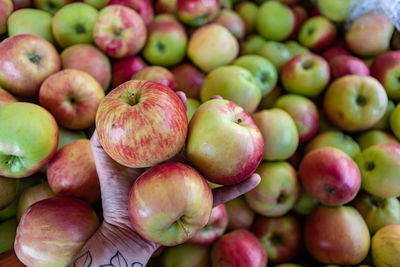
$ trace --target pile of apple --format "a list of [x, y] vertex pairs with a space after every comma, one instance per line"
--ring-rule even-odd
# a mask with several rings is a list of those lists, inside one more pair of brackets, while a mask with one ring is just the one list
[[[400, 266], [400, 56], [400, 34], [382, 11], [368, 12], [350, 21], [351, 10], [363, 0], [161, 0], [0, 0], [0, 266], [66, 266], [100, 225], [102, 218], [100, 185], [89, 140], [95, 129], [103, 149], [117, 163], [127, 167], [147, 169], [135, 182], [130, 191], [128, 208], [132, 225], [142, 237], [165, 246], [149, 261], [149, 266], [184, 267], [258, 267], [270, 265], [283, 267], [334, 266]], [[261, 181], [257, 187], [240, 197], [214, 207], [211, 188], [234, 185], [246, 180], [254, 172], [260, 175]]]

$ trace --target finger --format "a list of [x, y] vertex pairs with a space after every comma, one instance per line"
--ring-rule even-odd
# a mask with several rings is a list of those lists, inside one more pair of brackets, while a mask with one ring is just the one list
[[182, 91], [177, 91], [176, 93], [181, 100], [184, 106], [186, 111], [187, 111], [187, 99], [186, 94]]
[[227, 186], [220, 187], [215, 189], [213, 189], [213, 199], [214, 197], [213, 205], [214, 207], [231, 200], [238, 197], [239, 196], [244, 194], [253, 189], [260, 183], [261, 179], [261, 177], [257, 174], [252, 174], [249, 178], [242, 182], [238, 184]]
[[211, 99], [223, 99], [223, 97], [219, 95], [215, 95], [210, 98]]

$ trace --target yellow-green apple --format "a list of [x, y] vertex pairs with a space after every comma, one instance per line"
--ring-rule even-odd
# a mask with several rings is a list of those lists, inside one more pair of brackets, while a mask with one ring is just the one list
[[288, 47], [287, 47], [282, 43], [273, 41], [269, 41], [264, 44], [256, 51], [254, 53], [264, 57], [269, 60], [270, 60], [273, 65], [274, 65], [278, 72], [280, 72], [285, 63], [289, 61], [292, 57], [291, 53]]
[[198, 27], [208, 23], [214, 20], [217, 16], [220, 10], [220, 0], [177, 0], [176, 2], [177, 8], [177, 12], [180, 20], [186, 24], [190, 26]]
[[246, 230], [241, 229], [228, 233], [223, 236], [213, 245], [211, 254], [212, 264], [213, 267], [239, 266], [254, 267], [263, 267], [267, 266], [267, 257], [265, 252], [262, 246], [256, 237], [250, 232]]
[[292, 156], [298, 147], [299, 137], [295, 122], [287, 112], [278, 108], [271, 108], [273, 109], [259, 111], [253, 115], [254, 122], [260, 130], [263, 136], [264, 144], [263, 154], [262, 158], [266, 160], [286, 160]]
[[112, 5], [104, 8], [100, 11], [94, 25], [93, 34], [94, 41], [98, 47], [111, 57], [116, 58], [121, 58], [137, 54], [144, 46], [147, 38], [147, 31], [146, 26], [143, 20], [136, 11], [128, 7], [120, 5]]
[[206, 225], [191, 238], [187, 242], [192, 244], [203, 245], [209, 245], [215, 242], [218, 238], [222, 236], [226, 229], [228, 224], [228, 217], [227, 210], [224, 204], [220, 204], [212, 209], [210, 217]]
[[82, 201], [74, 198], [61, 197], [40, 200], [27, 209], [23, 215], [18, 226], [14, 247], [17, 256], [25, 265], [34, 267], [39, 266], [67, 266], [76, 254], [99, 226], [99, 220], [94, 211], [89, 205]]
[[355, 53], [356, 55], [365, 57], [377, 55], [389, 49], [391, 37], [393, 36], [394, 27], [391, 21], [384, 13], [376, 12], [370, 12], [360, 16], [354, 20], [345, 35], [346, 43], [351, 52]]
[[175, 78], [171, 71], [163, 67], [159, 66], [145, 66], [131, 77], [132, 80], [146, 80], [159, 83], [168, 87], [174, 91], [178, 90], [177, 89], [177, 83]]
[[1, 0], [0, 3], [0, 34], [3, 34], [7, 32], [7, 27], [8, 19], [11, 14], [13, 10], [13, 2], [10, 0]]
[[324, 205], [335, 206], [343, 205], [353, 200], [360, 188], [361, 182], [361, 176], [360, 171], [356, 163], [343, 151], [332, 147], [321, 147], [310, 152], [301, 161], [299, 169], [299, 173], [303, 187], [308, 194]]
[[[237, 57], [239, 50], [239, 44], [235, 37], [224, 27], [215, 23], [211, 23], [197, 29], [190, 37], [187, 50], [187, 54], [191, 61], [204, 72], [209, 72], [216, 68], [230, 63]], [[208, 37], [213, 36], [213, 39]]]
[[146, 63], [138, 56], [127, 56], [121, 59], [115, 60], [112, 63], [112, 88], [115, 88], [121, 84], [131, 79], [134, 74], [142, 69], [146, 66]]
[[239, 40], [243, 39], [246, 33], [245, 25], [243, 20], [239, 14], [233, 10], [229, 9], [222, 9], [218, 16], [217, 17], [213, 22], [223, 26], [227, 28], [232, 34], [234, 36]]
[[372, 77], [359, 75], [348, 75], [336, 80], [328, 87], [323, 100], [323, 106], [325, 114], [330, 121], [336, 126], [346, 131], [358, 131], [365, 130], [371, 127], [381, 119], [385, 113], [388, 100], [385, 90], [381, 84], [377, 80]]
[[253, 222], [255, 217], [255, 213], [249, 206], [245, 200], [244, 197], [238, 197], [234, 199], [225, 203], [228, 215], [229, 220], [227, 228], [228, 230], [243, 229], [249, 229], [251, 226]]
[[257, 53], [263, 45], [267, 42], [262, 36], [254, 34], [250, 34], [252, 35], [247, 35], [244, 40], [241, 41], [240, 46], [240, 55], [254, 54], [258, 54]]
[[256, 22], [256, 26], [258, 33], [264, 37], [269, 40], [276, 41], [282, 41], [288, 38], [292, 32], [295, 26], [296, 20], [294, 14], [288, 6], [277, 1], [265, 1], [259, 8], [257, 15]]
[[87, 4], [80, 2], [82, 3], [75, 3], [69, 4], [63, 7], [57, 11], [53, 18], [52, 23], [52, 29], [53, 35], [58, 44], [62, 47], [66, 47], [77, 44], [86, 43], [93, 43], [93, 31], [98, 13], [98, 11], [93, 7]]
[[187, 98], [187, 112], [188, 122], [190, 122], [190, 121], [198, 107], [202, 104], [201, 103], [199, 100], [190, 98]]
[[289, 214], [280, 217], [270, 218], [262, 216], [257, 216], [251, 229], [252, 233], [258, 238], [264, 249], [267, 255], [268, 261], [271, 264], [276, 264], [290, 261], [298, 255], [302, 246], [302, 228], [299, 221], [295, 216]]
[[94, 77], [104, 90], [107, 90], [110, 84], [111, 78], [111, 65], [109, 60], [107, 56], [103, 54], [100, 50], [93, 46], [88, 44], [80, 44], [72, 46], [65, 49], [60, 55], [61, 59], [62, 69], [75, 69], [83, 71], [89, 74]]
[[52, 44], [45, 40], [37, 36], [29, 34], [20, 34], [20, 35], [9, 37], [0, 43], [0, 86], [14, 95], [24, 97], [33, 97], [37, 96], [41, 84], [46, 78], [60, 69], [60, 58], [56, 50]]
[[274, 66], [270, 61], [263, 57], [258, 55], [244, 55], [234, 60], [233, 65], [242, 67], [250, 71], [253, 76], [255, 80], [257, 85], [261, 91], [262, 95], [263, 96], [267, 95], [276, 85], [278, 80], [278, 74]]
[[384, 87], [386, 91], [388, 96], [390, 100], [396, 101], [400, 100], [400, 51], [390, 51], [375, 57], [371, 66], [371, 75], [377, 79]]
[[376, 144], [362, 151], [355, 159], [360, 169], [362, 177], [362, 188], [366, 191], [374, 195], [385, 198], [394, 197], [400, 197], [400, 178], [398, 174], [400, 170], [400, 144], [387, 143], [385, 144]]
[[[175, 162], [169, 162], [151, 168], [145, 172], [134, 182], [129, 195], [128, 210], [132, 224], [135, 229], [140, 235], [148, 240], [167, 246], [171, 246], [183, 243], [190, 239], [207, 224], [211, 214], [213, 198], [211, 190], [207, 182], [199, 172], [187, 165]], [[154, 188], [164, 188], [159, 193], [159, 197], [153, 197]], [[169, 199], [166, 203], [165, 199]]]
[[0, 264], [1, 266], [20, 267], [25, 267], [25, 265], [20, 262], [20, 261], [15, 254], [14, 250], [12, 249], [0, 254]]
[[129, 7], [135, 10], [142, 18], [146, 25], [148, 25], [152, 22], [154, 14], [153, 8], [150, 0], [111, 0], [107, 2], [107, 6], [110, 5], [121, 5]]
[[361, 148], [363, 150], [368, 149], [367, 148], [376, 144], [386, 143], [390, 143], [399, 144], [398, 140], [392, 135], [386, 132], [379, 130], [370, 130], [365, 132], [363, 132], [359, 137], [358, 135], [357, 141]]
[[257, 187], [245, 194], [246, 201], [253, 210], [262, 215], [267, 216], [281, 216], [288, 212], [294, 206], [300, 190], [300, 185], [294, 168], [289, 163], [282, 161], [276, 161], [274, 162], [261, 163], [255, 172], [261, 176], [261, 182]]
[[395, 108], [395, 105], [393, 101], [392, 100], [388, 100], [388, 101], [385, 113], [381, 119], [371, 128], [385, 131], [390, 131], [390, 118], [392, 113]]
[[82, 139], [71, 142], [60, 149], [55, 155], [49, 163], [47, 171], [47, 178], [52, 191], [59, 196], [74, 197], [81, 199], [89, 203], [94, 203], [100, 200], [101, 194], [99, 181], [89, 140], [87, 139]]
[[316, 97], [325, 89], [329, 82], [330, 78], [330, 71], [329, 66], [325, 59], [315, 54], [307, 53], [309, 54], [302, 54], [295, 56], [282, 67], [281, 79], [285, 89], [289, 92], [303, 95], [309, 97]]
[[331, 62], [329, 61], [337, 57], [342, 55], [346, 55], [350, 56], [350, 54], [344, 47], [338, 46], [333, 46], [327, 49], [322, 53], [322, 58], [323, 56], [328, 63]]
[[393, 133], [396, 137], [400, 139], [400, 104], [397, 104], [397, 105], [393, 111], [392, 112], [390, 116], [390, 127]]
[[16, 217], [17, 209], [17, 203], [18, 199], [15, 199], [12, 203], [5, 208], [1, 210], [0, 211], [0, 221], [3, 221], [14, 218]]
[[17, 204], [17, 212], [16, 217], [18, 221], [20, 221], [22, 216], [27, 208], [34, 204], [35, 203], [44, 199], [53, 198], [51, 197], [56, 197], [55, 193], [52, 191], [49, 185], [46, 181], [42, 180], [40, 184], [34, 185], [29, 187], [23, 191], [19, 197]]
[[20, 34], [31, 34], [36, 35], [52, 43], [54, 42], [51, 29], [52, 15], [45, 11], [37, 9], [28, 8], [24, 8], [16, 11], [12, 13], [8, 20], [8, 35], [12, 36]]
[[154, 65], [158, 65], [168, 67], [175, 65], [182, 61], [185, 56], [186, 52], [187, 42], [187, 38], [184, 27], [178, 23], [174, 22], [166, 21], [163, 21], [150, 24], [148, 28], [148, 34], [147, 41], [143, 49], [142, 53], [144, 57], [150, 64]]
[[16, 102], [17, 100], [14, 96], [0, 87], [0, 106], [1, 106], [5, 105], [9, 103]]
[[0, 177], [0, 210], [4, 209], [5, 208], [9, 205], [16, 199], [19, 192], [19, 189], [20, 183], [19, 179], [14, 179], [10, 178]]
[[299, 144], [303, 143], [307, 141], [315, 135], [318, 129], [319, 121], [318, 109], [314, 103], [306, 97], [294, 94], [288, 94], [278, 98], [274, 105], [275, 107], [280, 108], [286, 111], [293, 119], [296, 125], [298, 131], [299, 137]]
[[372, 237], [371, 246], [371, 251], [373, 262], [375, 267], [400, 266], [400, 242], [399, 244], [400, 236], [400, 223], [388, 225], [382, 228]]
[[83, 2], [90, 5], [99, 10], [103, 8], [107, 4], [108, 0], [83, 0]]
[[0, 253], [2, 253], [11, 249], [14, 247], [14, 243], [15, 239], [18, 221], [14, 218], [0, 223]]
[[33, 4], [35, 8], [43, 10], [53, 15], [64, 6], [72, 3], [74, 1], [72, 0], [33, 0]]
[[185, 63], [172, 68], [171, 71], [175, 78], [177, 85], [178, 90], [183, 91], [188, 98], [200, 99], [200, 92], [206, 76], [191, 64]]
[[293, 40], [289, 40], [284, 43], [285, 45], [289, 50], [291, 55], [294, 56], [301, 54], [303, 54], [310, 53], [309, 49], [304, 46], [303, 46], [297, 42]]
[[186, 112], [183, 103], [173, 90], [159, 83], [148, 81], [139, 81], [135, 80], [126, 82], [113, 90], [103, 99], [98, 109], [96, 117], [96, 127], [100, 143], [104, 149], [114, 160], [123, 165], [136, 168], [143, 167], [149, 167], [171, 158], [181, 150], [184, 144], [186, 138], [188, 125]]
[[177, 0], [155, 0], [155, 10], [157, 14], [171, 14], [175, 16], [177, 16]]
[[56, 151], [58, 143], [58, 127], [56, 121], [50, 113], [38, 105], [29, 103], [20, 102], [16, 102], [0, 107], [0, 144], [0, 176], [17, 178], [30, 176], [46, 165], [51, 159]]
[[252, 73], [244, 67], [231, 65], [219, 67], [213, 70], [206, 75], [200, 94], [200, 98], [202, 102], [204, 102], [212, 98], [213, 96], [218, 95], [228, 100], [232, 101], [243, 108], [246, 112], [251, 113], [255, 111], [261, 100], [261, 92]]
[[211, 267], [210, 247], [206, 246], [196, 245], [185, 243], [180, 245], [168, 248], [167, 248], [163, 254], [162, 262], [164, 267], [189, 267], [187, 266], [196, 267]]
[[79, 139], [88, 139], [83, 131], [74, 131], [59, 127], [59, 143], [57, 149], [58, 150], [65, 145]]
[[359, 154], [361, 150], [359, 145], [351, 136], [347, 135], [342, 132], [338, 131], [324, 131], [313, 138], [306, 146], [304, 150], [305, 154], [322, 147], [333, 147], [341, 150], [345, 153], [352, 158]]
[[242, 18], [245, 28], [245, 32], [247, 35], [256, 31], [257, 14], [258, 10], [258, 6], [254, 3], [250, 1], [240, 1], [234, 8], [238, 15]]
[[266, 95], [262, 97], [259, 107], [261, 109], [265, 109], [272, 108], [275, 103], [277, 99], [286, 93], [282, 87], [278, 85], [277, 85]]
[[61, 126], [70, 129], [79, 130], [87, 128], [94, 124], [95, 120], [96, 112], [101, 100], [104, 96], [103, 88], [100, 85], [93, 77], [86, 73], [86, 72], [74, 69], [66, 69], [52, 75], [45, 80], [41, 86], [39, 94], [39, 103], [50, 112]]
[[[261, 133], [248, 113], [242, 108], [231, 101], [220, 99], [213, 99], [202, 104], [196, 111], [190, 121], [186, 146], [186, 155], [190, 162], [210, 181], [217, 184], [226, 185], [239, 183], [250, 176], [257, 167], [261, 160], [263, 151], [264, 143]], [[209, 135], [210, 131], [212, 131], [213, 135]]]
[[335, 22], [340, 22], [344, 21], [348, 18], [353, 7], [357, 4], [358, 0], [317, 0], [317, 3], [319, 11], [326, 17], [331, 20]]
[[322, 16], [314, 16], [316, 17], [309, 18], [302, 26], [300, 30], [298, 39], [301, 44], [313, 51], [321, 51], [329, 47], [336, 38], [337, 32], [335, 25], [330, 21], [326, 18]]
[[292, 210], [297, 214], [302, 216], [306, 216], [307, 215], [317, 206], [318, 206], [318, 202], [317, 200], [313, 198], [303, 190], [302, 189], [294, 205]]
[[358, 58], [353, 56], [347, 55], [342, 55], [334, 58], [329, 61], [329, 63], [331, 74], [332, 80], [348, 75], [363, 75], [368, 76], [370, 75], [370, 71], [368, 67], [365, 63], [365, 62]]

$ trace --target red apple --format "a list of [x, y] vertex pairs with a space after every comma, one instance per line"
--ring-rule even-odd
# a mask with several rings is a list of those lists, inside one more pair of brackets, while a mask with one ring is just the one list
[[155, 1], [155, 10], [157, 14], [168, 14], [177, 15], [177, 0], [152, 0]]
[[127, 81], [131, 79], [134, 74], [142, 69], [146, 66], [146, 63], [138, 56], [128, 56], [121, 59], [115, 60], [112, 64], [112, 88], [114, 88]]
[[337, 33], [336, 27], [331, 21], [326, 18], [322, 16], [315, 16], [308, 19], [302, 26], [299, 33], [299, 39], [300, 43], [306, 47], [311, 49], [313, 51], [320, 51], [325, 49], [335, 40]]
[[233, 36], [240, 40], [244, 38], [245, 34], [245, 25], [243, 20], [240, 16], [239, 14], [232, 10], [228, 9], [223, 9], [214, 21], [214, 23], [216, 23], [225, 27], [231, 32]]
[[298, 34], [301, 28], [304, 23], [308, 18], [308, 15], [306, 10], [303, 6], [299, 5], [297, 5], [291, 7], [291, 11], [292, 11], [294, 15], [295, 23], [293, 30], [290, 36], [289, 35], [289, 39], [296, 39], [298, 38]]
[[376, 78], [384, 87], [388, 95], [389, 99], [396, 101], [400, 100], [400, 51], [391, 51], [382, 54], [376, 57], [373, 61], [371, 68], [371, 72], [372, 76]]
[[10, 0], [1, 0], [0, 3], [0, 35], [1, 35], [7, 32], [7, 23], [9, 15], [12, 13], [13, 9], [13, 2]]
[[255, 213], [249, 206], [243, 197], [239, 197], [225, 203], [228, 215], [229, 220], [228, 225], [228, 229], [230, 230], [241, 229], [249, 229], [253, 222], [255, 217]]
[[206, 76], [191, 64], [184, 63], [175, 67], [171, 71], [173, 74], [177, 83], [178, 90], [183, 91], [188, 98], [200, 99], [200, 93], [205, 77]]
[[17, 257], [13, 248], [10, 250], [5, 252], [1, 254], [0, 255], [0, 266], [15, 267], [25, 267], [25, 266]]
[[330, 71], [331, 69], [331, 75], [332, 79], [336, 79], [347, 75], [353, 75], [351, 74], [368, 76], [370, 75], [370, 71], [368, 67], [365, 63], [365, 62], [358, 58], [353, 56], [347, 55], [342, 55], [334, 58], [329, 61]]
[[220, 0], [177, 0], [177, 10], [180, 20], [186, 24], [196, 27], [201, 26], [215, 19], [219, 12], [220, 6]]
[[0, 87], [0, 106], [2, 106], [9, 103], [16, 102], [17, 100], [16, 98], [6, 91]]
[[154, 13], [151, 1], [147, 0], [111, 0], [107, 2], [107, 6], [112, 5], [121, 5], [129, 7], [135, 10], [141, 17], [145, 23], [147, 25], [151, 23], [152, 22]]
[[173, 74], [167, 69], [163, 67], [159, 66], [148, 66], [143, 68], [139, 71], [134, 74], [131, 79], [134, 80], [146, 80], [159, 83], [164, 85], [175, 91], [177, 90], [177, 83]]
[[323, 56], [328, 63], [329, 63], [329, 61], [339, 56], [344, 55], [349, 55], [350, 57], [350, 53], [345, 49], [341, 47], [335, 46], [332, 47], [326, 50], [322, 53], [322, 58]]

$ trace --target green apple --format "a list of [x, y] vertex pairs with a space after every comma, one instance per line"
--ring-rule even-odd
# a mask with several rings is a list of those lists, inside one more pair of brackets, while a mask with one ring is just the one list
[[74, 131], [59, 127], [59, 142], [57, 150], [64, 146], [65, 145], [72, 142], [76, 140], [83, 139], [88, 139], [83, 131]]
[[361, 1], [357, 0], [317, 0], [317, 3], [319, 11], [326, 17], [331, 20], [337, 22], [341, 22], [346, 20], [349, 16], [352, 9], [357, 3]]
[[294, 14], [289, 7], [277, 1], [265, 1], [259, 8], [257, 14], [256, 23], [257, 31], [264, 37], [269, 40], [276, 41], [281, 41], [287, 39], [293, 31], [295, 24], [295, 18]]
[[12, 13], [13, 9], [13, 2], [10, 0], [1, 0], [0, 3], [0, 35], [1, 35], [7, 32], [7, 21], [10, 14]]
[[273, 41], [269, 41], [262, 45], [261, 47], [256, 53], [270, 60], [277, 70], [280, 72], [285, 63], [289, 61], [292, 57], [290, 50], [282, 43], [277, 42]]
[[367, 148], [376, 144], [387, 143], [392, 143], [397, 144], [399, 143], [397, 139], [395, 137], [388, 133], [383, 131], [377, 130], [368, 130], [370, 131], [363, 132], [357, 139], [357, 141], [361, 148], [363, 150], [368, 149]]
[[15, 218], [17, 213], [17, 205], [18, 199], [17, 197], [11, 204], [5, 208], [1, 210], [0, 211], [0, 222], [3, 221], [10, 219]]
[[400, 224], [399, 223], [388, 225], [380, 229], [372, 238], [371, 251], [373, 262], [375, 267], [381, 267], [400, 266]]
[[278, 74], [273, 64], [268, 60], [261, 56], [257, 55], [245, 55], [240, 57], [233, 62], [233, 65], [240, 66], [250, 71], [255, 79], [257, 85], [260, 89], [263, 96], [267, 95], [276, 85], [278, 80]]
[[263, 45], [267, 42], [262, 36], [253, 34], [245, 37], [245, 41], [244, 39], [240, 44], [240, 55], [255, 54], [260, 50]]
[[292, 40], [291, 40], [284, 43], [285, 45], [289, 50], [292, 56], [295, 56], [301, 54], [305, 54], [310, 53], [309, 49], [307, 47], [303, 46], [297, 42]]
[[93, 43], [93, 29], [98, 15], [98, 11], [93, 7], [87, 4], [83, 3], [75, 3], [62, 7], [54, 16], [52, 22], [52, 27], [53, 35], [58, 44], [64, 48], [75, 44], [86, 43]]
[[210, 249], [208, 246], [204, 246], [189, 244], [185, 243], [180, 245], [168, 248], [163, 252], [162, 260], [163, 264], [162, 266], [167, 267], [185, 267], [189, 266], [194, 267], [211, 267], [211, 260]]
[[397, 105], [390, 116], [390, 127], [393, 133], [396, 137], [400, 139], [400, 104], [397, 104]]
[[83, 0], [83, 2], [90, 5], [99, 10], [105, 7], [108, 1], [109, 0]]
[[243, 21], [245, 25], [245, 30], [246, 34], [249, 34], [255, 32], [256, 28], [257, 17], [258, 7], [255, 3], [248, 1], [243, 1], [236, 5], [235, 8], [236, 12], [239, 14]]
[[278, 85], [274, 87], [269, 93], [262, 97], [262, 99], [260, 103], [259, 108], [264, 109], [272, 108], [275, 103], [280, 97], [286, 93], [282, 88], [282, 87]]
[[19, 191], [20, 181], [19, 179], [15, 179], [9, 178], [0, 177], [0, 210], [5, 208], [9, 205], [15, 200], [17, 196]]
[[389, 100], [388, 101], [386, 109], [386, 110], [383, 116], [372, 128], [372, 129], [385, 130], [390, 130], [390, 118], [392, 113], [395, 108], [395, 105], [393, 101]]
[[212, 71], [206, 76], [200, 94], [200, 98], [203, 103], [212, 97], [218, 95], [225, 99], [232, 101], [241, 107], [249, 113], [253, 113], [261, 101], [261, 92], [251, 72], [242, 67], [236, 66], [222, 66]]
[[34, 6], [39, 9], [43, 10], [51, 14], [54, 14], [60, 9], [64, 6], [65, 6], [73, 2], [73, 0], [33, 0]]
[[301, 190], [301, 191], [293, 207], [293, 210], [296, 214], [304, 216], [308, 215], [317, 205], [318, 207], [318, 201], [305, 192], [305, 190]]
[[193, 115], [197, 109], [201, 104], [201, 102], [199, 100], [191, 98], [187, 98], [187, 115], [188, 121], [189, 123]]
[[264, 148], [263, 159], [268, 160], [285, 160], [292, 156], [298, 147], [299, 139], [298, 132], [295, 123], [289, 114], [284, 110], [277, 108], [271, 108], [273, 109], [259, 111], [253, 115], [254, 121], [262, 133], [264, 141]]
[[0, 254], [13, 248], [14, 246], [14, 242], [16, 234], [17, 224], [18, 224], [15, 218], [6, 221], [2, 223], [0, 223]]

